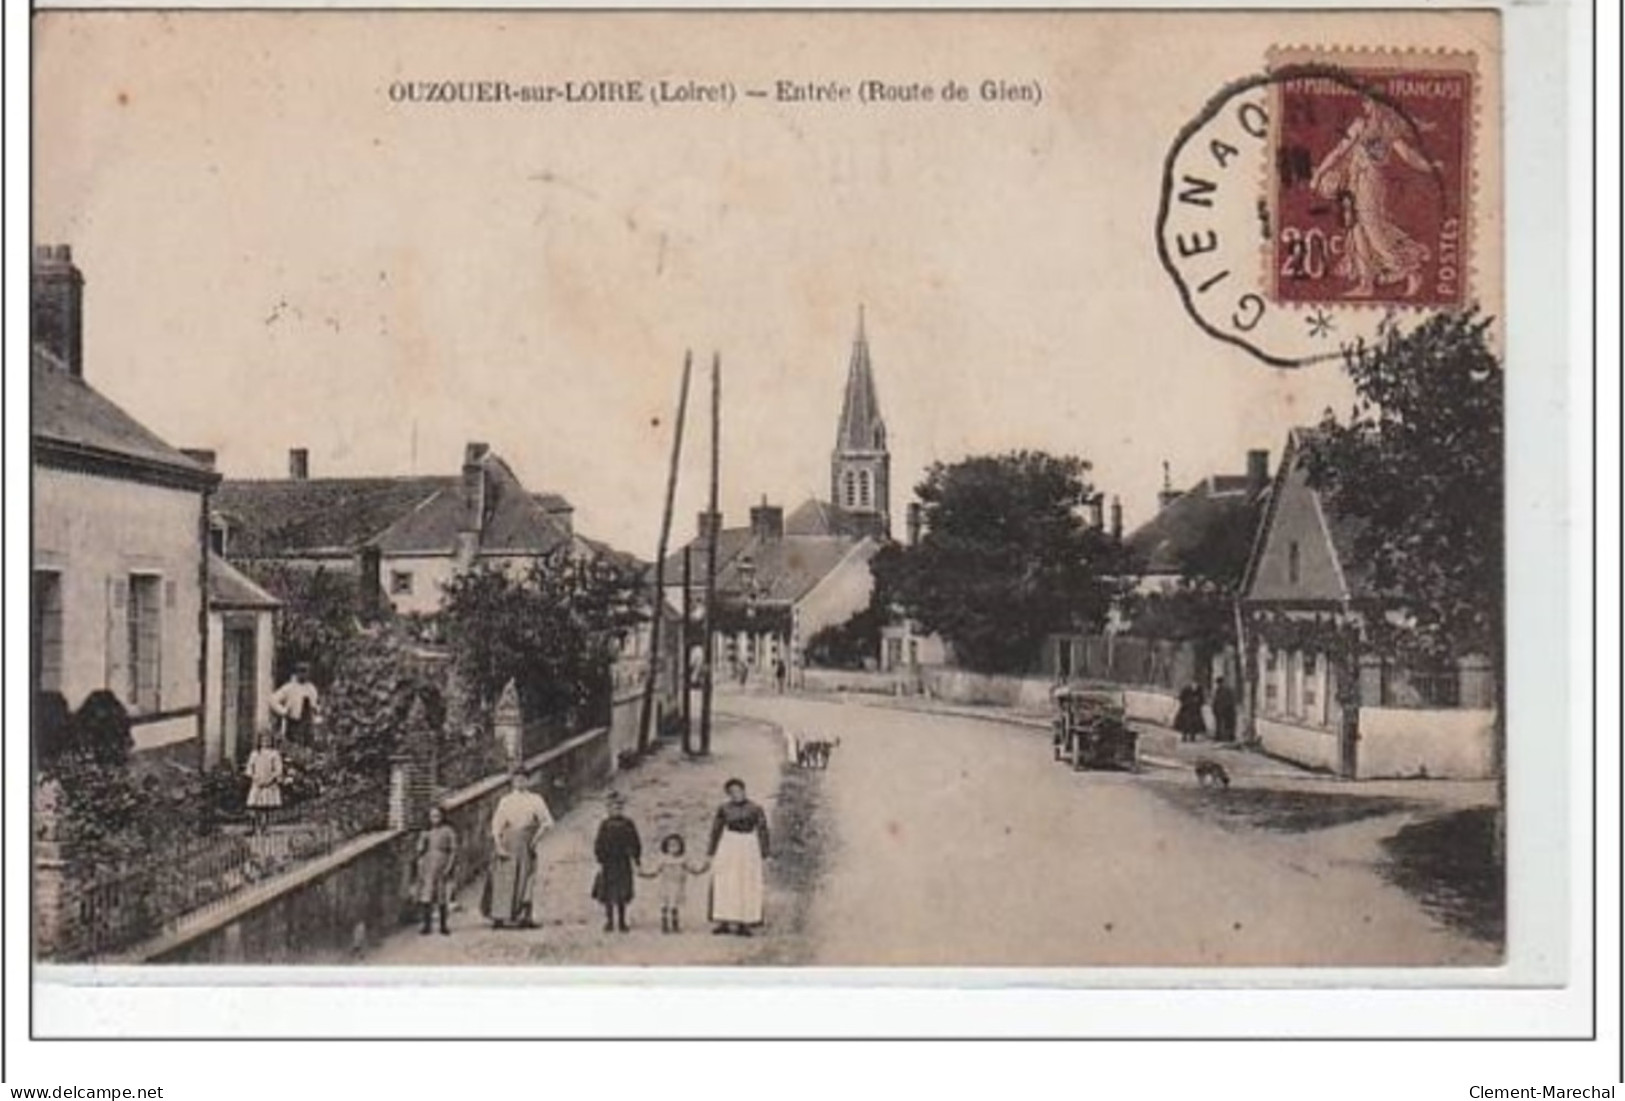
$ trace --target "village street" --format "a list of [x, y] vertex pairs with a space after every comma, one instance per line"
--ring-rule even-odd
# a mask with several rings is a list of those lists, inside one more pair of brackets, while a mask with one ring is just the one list
[[[647, 895], [634, 905], [635, 930], [625, 937], [602, 934], [589, 898], [591, 832], [601, 811], [590, 805], [569, 816], [548, 842], [548, 914], [539, 932], [493, 932], [482, 927], [468, 891], [449, 938], [402, 933], [365, 958], [367, 963], [716, 964], [1075, 966], [1148, 965], [1494, 965], [1494, 947], [1446, 928], [1372, 867], [1378, 840], [1404, 821], [1399, 809], [1301, 833], [1228, 826], [1191, 810], [1194, 781], [1184, 770], [1152, 768], [1139, 775], [1072, 771], [1051, 761], [1047, 737], [1037, 730], [961, 716], [925, 713], [834, 698], [724, 695], [718, 703], [727, 714], [757, 721], [723, 723], [711, 761], [683, 762], [668, 750], [622, 779], [647, 845], [671, 823], [681, 822], [693, 846], [703, 845], [708, 812], [726, 775], [740, 774], [771, 813], [783, 749], [780, 728], [841, 741], [827, 772], [806, 775], [816, 794], [820, 866], [812, 896], [770, 871], [769, 928], [750, 941], [706, 936], [701, 890], [682, 937], [660, 935]], [[776, 859], [785, 860], [789, 839], [778, 837]]]

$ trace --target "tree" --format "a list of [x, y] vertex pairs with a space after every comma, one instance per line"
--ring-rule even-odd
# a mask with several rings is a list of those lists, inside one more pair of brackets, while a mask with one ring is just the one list
[[1374, 620], [1378, 643], [1389, 649], [1433, 660], [1475, 654], [1491, 658], [1497, 693], [1494, 746], [1501, 797], [1495, 832], [1495, 859], [1504, 858], [1505, 791], [1504, 446], [1504, 367], [1487, 340], [1491, 321], [1475, 311], [1436, 315], [1405, 335], [1389, 327], [1374, 345], [1358, 344], [1345, 358], [1358, 398], [1346, 423], [1329, 413], [1304, 445], [1308, 479], [1340, 514], [1360, 520], [1355, 551], [1370, 566], [1373, 584], [1401, 616]]
[[843, 622], [820, 629], [807, 641], [806, 656], [809, 665], [827, 668], [862, 669], [866, 659], [878, 659], [882, 628], [895, 619], [898, 612], [897, 571], [903, 550], [888, 543], [869, 562], [873, 583], [868, 604]]
[[[1190, 641], [1211, 651], [1236, 640], [1235, 604], [1248, 562], [1260, 512], [1256, 498], [1234, 508], [1209, 508], [1199, 516], [1199, 529], [1185, 542], [1177, 557], [1178, 583], [1168, 591], [1126, 595], [1122, 604], [1130, 635], [1173, 641]], [[1133, 572], [1138, 572], [1139, 563], [1133, 563]]]
[[1102, 626], [1119, 588], [1123, 565], [1116, 540], [1084, 521], [1085, 506], [1093, 495], [1086, 462], [1079, 458], [1023, 451], [933, 465], [917, 489], [925, 532], [919, 543], [902, 551], [893, 570], [898, 602], [926, 631], [941, 634], [965, 667], [984, 672], [1024, 672], [1035, 664], [1042, 641], [1048, 634]]
[[1396, 648], [1439, 659], [1479, 653], [1499, 659], [1503, 649], [1504, 496], [1503, 367], [1486, 340], [1491, 320], [1470, 312], [1435, 316], [1407, 334], [1389, 328], [1374, 345], [1360, 344], [1347, 353], [1346, 366], [1359, 397], [1346, 423], [1328, 412], [1316, 432], [1305, 435], [1305, 462], [1310, 484], [1324, 495], [1339, 514], [1359, 521], [1355, 550], [1370, 569], [1374, 586], [1404, 612], [1402, 629], [1391, 635]]
[[320, 567], [312, 568], [271, 561], [243, 563], [242, 570], [281, 602], [275, 660], [277, 679], [279, 684], [300, 661], [310, 663], [313, 682], [326, 689], [336, 675], [340, 654], [360, 633], [360, 586], [354, 574]]
[[566, 718], [600, 709], [610, 690], [610, 669], [622, 639], [646, 619], [645, 600], [636, 577], [628, 570], [602, 557], [582, 558], [562, 549], [539, 561], [521, 576], [489, 565], [463, 572], [446, 584], [440, 619], [456, 669], [479, 713], [487, 716], [509, 679], [514, 680], [527, 719]]

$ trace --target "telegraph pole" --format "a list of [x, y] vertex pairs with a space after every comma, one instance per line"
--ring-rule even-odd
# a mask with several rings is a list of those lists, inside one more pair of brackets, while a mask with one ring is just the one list
[[653, 701], [661, 665], [661, 631], [665, 606], [664, 589], [665, 585], [664, 566], [667, 553], [683, 434], [693, 354], [689, 351], [685, 356], [670, 463], [666, 485], [664, 505], [655, 566], [655, 578], [649, 661], [638, 731], [638, 751], [646, 750], [650, 741], [650, 729], [653, 716]]
[[711, 377], [711, 448], [708, 515], [707, 524], [709, 535], [707, 543], [706, 581], [703, 631], [706, 649], [702, 667], [703, 673], [699, 754], [703, 756], [710, 753], [715, 663], [713, 632], [716, 597], [717, 550], [719, 530], [718, 511], [720, 439], [720, 354], [714, 352]]
[[684, 546], [682, 577], [682, 631], [681, 640], [682, 650], [680, 664], [681, 688], [682, 750], [685, 755], [692, 755], [694, 750], [692, 725], [691, 668], [692, 574], [692, 544]]

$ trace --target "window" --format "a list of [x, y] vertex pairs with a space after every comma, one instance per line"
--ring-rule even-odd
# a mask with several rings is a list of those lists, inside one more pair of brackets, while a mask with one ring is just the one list
[[847, 471], [844, 478], [844, 499], [846, 507], [851, 508], [856, 506], [857, 499], [855, 474], [851, 471]]
[[1314, 653], [1306, 653], [1303, 657], [1303, 686], [1302, 695], [1305, 717], [1316, 720], [1320, 719], [1318, 702], [1319, 698], [1319, 682], [1318, 656]]
[[210, 545], [214, 553], [223, 557], [227, 554], [228, 540], [228, 528], [224, 521], [216, 519], [210, 522]]
[[43, 570], [34, 572], [33, 632], [35, 692], [62, 692], [63, 654], [63, 619], [61, 574]]
[[410, 595], [413, 591], [414, 578], [412, 571], [392, 570], [390, 576], [390, 594], [395, 595]]
[[865, 470], [859, 472], [858, 478], [859, 490], [859, 504], [866, 509], [872, 505], [871, 477], [869, 471]]
[[888, 670], [895, 669], [901, 665], [902, 657], [902, 639], [893, 637], [886, 640], [886, 666]]
[[130, 690], [128, 697], [132, 710], [138, 713], [154, 713], [161, 709], [160, 677], [161, 672], [162, 616], [162, 579], [157, 575], [131, 574], [128, 581], [128, 605], [127, 610]]
[[1270, 649], [1266, 649], [1264, 655], [1264, 666], [1265, 672], [1262, 679], [1265, 693], [1265, 711], [1269, 713], [1278, 713], [1279, 703], [1278, 669], [1279, 665], [1277, 653]]
[[1288, 572], [1290, 584], [1297, 585], [1300, 581], [1300, 545], [1294, 541], [1289, 544], [1288, 553]]
[[1288, 655], [1285, 665], [1286, 695], [1285, 712], [1289, 717], [1302, 718], [1301, 701], [1301, 679], [1302, 663], [1301, 656], [1295, 652]]
[[909, 658], [910, 667], [919, 665], [919, 645], [918, 640], [910, 638], [908, 642]]

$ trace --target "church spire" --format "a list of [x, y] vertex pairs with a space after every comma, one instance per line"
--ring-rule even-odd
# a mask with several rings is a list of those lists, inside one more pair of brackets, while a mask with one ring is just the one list
[[859, 451], [878, 451], [886, 449], [885, 426], [880, 414], [867, 340], [864, 307], [860, 305], [857, 328], [849, 365], [849, 369], [836, 443], [836, 452]]
[[865, 311], [860, 304], [831, 468], [831, 500], [841, 518], [841, 527], [849, 534], [866, 534], [888, 539], [890, 534], [890, 459], [884, 421], [881, 417], [867, 337]]

